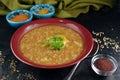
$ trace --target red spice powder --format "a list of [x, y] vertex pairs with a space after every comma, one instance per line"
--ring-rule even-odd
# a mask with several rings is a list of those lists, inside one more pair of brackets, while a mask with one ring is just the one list
[[18, 22], [22, 22], [28, 19], [30, 17], [28, 15], [24, 14], [20, 14], [16, 16], [15, 17], [10, 19], [11, 21]]
[[94, 64], [97, 68], [103, 71], [111, 71], [114, 67], [113, 63], [108, 59], [104, 58], [103, 58], [96, 60]]

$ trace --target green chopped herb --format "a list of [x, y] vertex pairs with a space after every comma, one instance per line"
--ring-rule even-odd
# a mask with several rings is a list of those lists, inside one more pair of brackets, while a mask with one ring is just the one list
[[48, 46], [52, 48], [57, 50], [61, 50], [64, 45], [63, 41], [62, 36], [57, 35], [52, 37], [51, 37], [46, 40], [44, 40], [43, 44], [46, 46]]

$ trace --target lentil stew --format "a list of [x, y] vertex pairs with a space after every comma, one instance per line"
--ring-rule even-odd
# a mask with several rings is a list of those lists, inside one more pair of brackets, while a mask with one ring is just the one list
[[[70, 62], [76, 59], [82, 52], [84, 48], [84, 41], [82, 37], [76, 32], [73, 30], [72, 29], [60, 26], [52, 25], [47, 25], [49, 26], [44, 26], [36, 28], [30, 31], [23, 36], [20, 42], [20, 50], [22, 53], [22, 55], [31, 61], [33, 61], [35, 63], [45, 65], [56, 65], [65, 64]], [[55, 36], [56, 35], [62, 35], [63, 40], [65, 44], [63, 48], [60, 50], [56, 50], [48, 46], [44, 46], [43, 42], [47, 39], [51, 37], [51, 36]], [[59, 45], [58, 43], [57, 46]]]

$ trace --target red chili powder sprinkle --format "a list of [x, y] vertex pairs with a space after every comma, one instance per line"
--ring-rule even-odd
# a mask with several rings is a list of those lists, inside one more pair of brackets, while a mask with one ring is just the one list
[[96, 60], [94, 64], [97, 68], [103, 71], [111, 71], [112, 70], [114, 66], [112, 62], [108, 59], [104, 58], [102, 58], [97, 60]]
[[10, 19], [11, 21], [18, 22], [22, 22], [28, 19], [30, 17], [28, 15], [24, 14], [20, 14], [16, 16], [15, 17]]

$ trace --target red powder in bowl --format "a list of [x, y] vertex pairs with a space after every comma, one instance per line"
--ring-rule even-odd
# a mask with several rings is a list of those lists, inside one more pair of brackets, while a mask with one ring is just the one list
[[12, 21], [17, 22], [22, 22], [28, 19], [30, 17], [28, 15], [24, 14], [20, 14], [18, 15], [17, 15], [13, 18], [9, 19]]
[[114, 66], [112, 62], [108, 59], [104, 58], [102, 58], [97, 60], [96, 60], [94, 64], [95, 66], [96, 67], [100, 70], [105, 71], [109, 71], [113, 70]]

